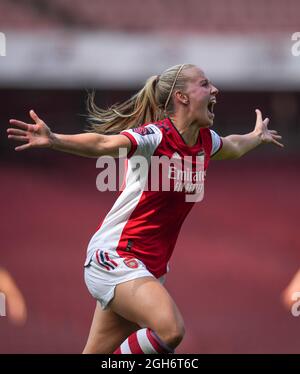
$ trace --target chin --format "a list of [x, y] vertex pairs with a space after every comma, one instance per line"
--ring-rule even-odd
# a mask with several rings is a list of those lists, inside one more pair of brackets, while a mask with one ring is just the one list
[[208, 116], [207, 120], [208, 120], [207, 124], [208, 122], [208, 127], [212, 127], [214, 123], [214, 118], [209, 118]]
[[199, 127], [201, 128], [205, 128], [213, 126], [213, 119], [207, 118], [209, 117], [203, 118], [202, 116], [202, 118], [198, 120]]
[[209, 117], [205, 123], [206, 124], [201, 127], [212, 127], [214, 122], [214, 120], [213, 119], [209, 119]]

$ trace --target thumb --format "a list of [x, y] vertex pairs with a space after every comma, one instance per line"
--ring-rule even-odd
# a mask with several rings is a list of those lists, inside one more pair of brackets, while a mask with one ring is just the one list
[[256, 123], [262, 122], [262, 114], [260, 110], [258, 109], [255, 110], [257, 116], [256, 121]]
[[30, 116], [36, 123], [42, 120], [40, 120], [40, 119], [34, 111], [35, 110], [30, 110], [29, 115], [30, 113]]

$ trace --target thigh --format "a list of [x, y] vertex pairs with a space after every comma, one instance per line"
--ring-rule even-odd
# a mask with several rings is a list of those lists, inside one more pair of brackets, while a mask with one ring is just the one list
[[140, 328], [138, 325], [125, 319], [110, 309], [102, 310], [97, 301], [97, 303], [88, 339], [83, 352], [85, 354], [109, 354], [114, 352], [127, 337]]
[[143, 277], [119, 284], [116, 288], [114, 297], [110, 304], [110, 309], [127, 320], [137, 324], [140, 326], [146, 326], [153, 330], [162, 332], [171, 330], [175, 331], [183, 330], [183, 320], [180, 312], [175, 303], [163, 285], [161, 285], [159, 281], [153, 277]]
[[84, 275], [86, 286], [93, 297], [100, 302], [102, 309], [106, 309], [110, 303], [114, 296], [115, 288], [118, 284], [126, 282], [130, 280], [142, 277], [152, 277], [151, 273], [147, 270], [145, 266], [140, 260], [132, 259], [134, 266], [129, 266], [125, 259], [116, 254], [111, 251], [96, 250], [91, 258], [89, 263], [85, 266]]

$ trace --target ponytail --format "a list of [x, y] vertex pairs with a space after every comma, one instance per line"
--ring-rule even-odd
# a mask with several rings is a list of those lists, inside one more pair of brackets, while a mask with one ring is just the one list
[[93, 132], [105, 134], [105, 133], [114, 134], [118, 134], [123, 130], [135, 127], [141, 124], [159, 120], [160, 119], [158, 115], [159, 111], [156, 102], [155, 95], [155, 91], [158, 76], [151, 76], [146, 82], [145, 86], [136, 94], [128, 100], [119, 104], [115, 104], [106, 110], [97, 107], [94, 100], [95, 98], [95, 92], [89, 93], [87, 101], [88, 118], [90, 125], [89, 130]]
[[184, 64], [172, 67], [167, 70], [160, 76], [151, 76], [146, 82], [145, 86], [137, 93], [125, 102], [112, 105], [107, 109], [102, 109], [96, 106], [95, 101], [95, 93], [93, 92], [88, 94], [87, 103], [88, 120], [89, 124], [88, 131], [104, 134], [117, 134], [124, 130], [139, 126], [145, 123], [155, 122], [164, 118], [174, 111], [173, 100], [170, 100], [174, 87], [178, 89], [183, 89], [185, 84], [184, 76], [180, 73], [183, 68], [190, 67], [194, 65]]

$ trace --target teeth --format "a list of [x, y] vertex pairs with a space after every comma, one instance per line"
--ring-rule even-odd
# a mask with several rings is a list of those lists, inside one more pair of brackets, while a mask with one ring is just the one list
[[213, 113], [214, 107], [214, 106], [216, 103], [216, 99], [214, 98], [212, 99], [211, 99], [208, 105], [208, 108], [209, 112]]

